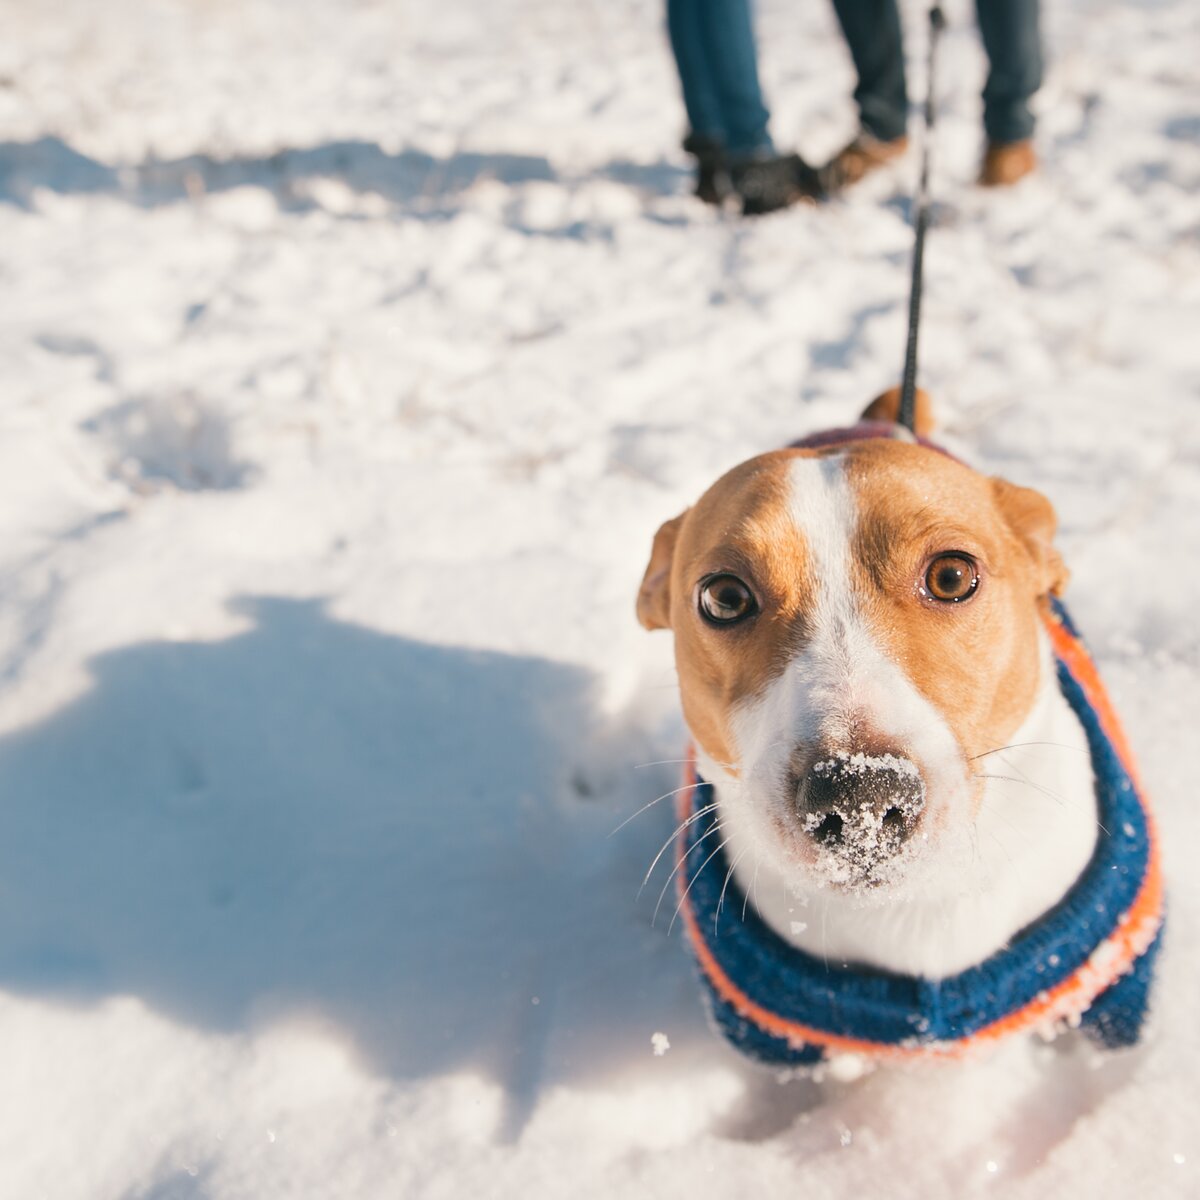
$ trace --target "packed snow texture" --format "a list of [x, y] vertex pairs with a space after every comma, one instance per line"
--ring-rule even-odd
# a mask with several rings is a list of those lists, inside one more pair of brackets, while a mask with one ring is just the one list
[[[944, 54], [921, 367], [948, 442], [983, 468], [1047, 491], [1060, 511], [1072, 603], [1127, 721], [1160, 817], [1172, 907], [1153, 1020], [1142, 1048], [1103, 1058], [1077, 1039], [1013, 1044], [978, 1064], [780, 1081], [740, 1060], [707, 1030], [683, 946], [639, 880], [672, 826], [669, 798], [612, 833], [636, 809], [675, 787], [683, 739], [668, 637], [639, 630], [632, 604], [654, 530], [735, 461], [853, 416], [897, 376], [904, 329], [914, 159], [831, 205], [744, 224], [695, 203], [678, 143], [683, 124], [657, 0], [361, 0], [11, 1], [0, 46], [0, 976], [0, 1197], [90, 1200], [460, 1197], [1179, 1197], [1200, 1195], [1200, 815], [1191, 760], [1200, 690], [1200, 436], [1198, 432], [1200, 11], [1186, 0], [1065, 0], [1045, 5], [1050, 72], [1039, 102], [1043, 172], [1007, 195], [976, 190], [982, 57], [967, 4], [953, 0]], [[767, 0], [760, 9], [763, 73], [778, 139], [820, 160], [853, 130], [850, 68], [829, 7]], [[921, 89], [923, 14], [907, 7], [914, 92]]]

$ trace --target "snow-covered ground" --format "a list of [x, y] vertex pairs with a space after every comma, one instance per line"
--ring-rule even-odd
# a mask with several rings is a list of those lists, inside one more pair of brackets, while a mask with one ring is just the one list
[[[922, 368], [952, 444], [983, 467], [1047, 491], [1061, 512], [1073, 606], [1123, 710], [1162, 818], [1172, 923], [1150, 1036], [1138, 1051], [1101, 1059], [1077, 1042], [1014, 1046], [973, 1065], [881, 1072], [854, 1083], [781, 1082], [741, 1062], [706, 1030], [678, 931], [650, 922], [663, 873], [638, 897], [640, 878], [671, 825], [665, 804], [611, 831], [674, 782], [682, 738], [667, 637], [639, 630], [631, 606], [653, 530], [736, 460], [849, 416], [897, 375], [907, 295], [909, 165], [837, 204], [748, 224], [718, 217], [689, 199], [676, 91], [656, 0], [157, 0], [9, 0], [0, 47], [0, 1148], [4, 1200], [251, 1200], [400, 1197], [1183, 1197], [1200, 1195], [1200, 818], [1191, 763], [1200, 708], [1200, 412], [1199, 10], [1187, 0], [1064, 0], [1046, 5], [1052, 67], [1041, 99], [1044, 172], [1007, 196], [974, 190], [982, 58], [964, 0], [951, 4]], [[852, 129], [849, 67], [828, 7], [769, 0], [761, 7], [762, 64], [779, 138], [821, 159]], [[912, 4], [910, 55], [919, 89], [923, 14]]]

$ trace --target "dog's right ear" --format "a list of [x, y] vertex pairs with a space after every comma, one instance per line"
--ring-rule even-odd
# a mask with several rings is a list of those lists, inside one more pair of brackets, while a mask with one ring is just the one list
[[688, 510], [664, 523], [655, 534], [650, 560], [643, 578], [637, 601], [637, 617], [645, 629], [652, 630], [670, 627], [670, 574], [678, 534]]

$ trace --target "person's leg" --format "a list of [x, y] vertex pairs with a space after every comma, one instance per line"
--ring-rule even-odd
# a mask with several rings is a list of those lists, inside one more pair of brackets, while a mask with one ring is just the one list
[[1039, 29], [1039, 0], [975, 0], [983, 43], [990, 62], [990, 69], [984, 92], [984, 123], [988, 141], [1005, 145], [1032, 138], [1034, 121], [1028, 102], [1042, 83], [1042, 56]]
[[858, 106], [862, 128], [880, 142], [889, 142], [905, 136], [908, 104], [900, 19], [896, 0], [833, 0], [834, 8], [850, 50], [858, 77], [854, 98]]
[[712, 85], [718, 99], [728, 149], [732, 158], [769, 154], [773, 148], [768, 130], [769, 114], [763, 100], [758, 75], [756, 46], [748, 0], [691, 0], [698, 8], [700, 33], [710, 70]]
[[[668, 0], [668, 24], [692, 129], [683, 147], [696, 155], [699, 165], [696, 195], [711, 203], [722, 203], [728, 186], [741, 197], [744, 215], [769, 213], [820, 193], [816, 172], [796, 154], [776, 154], [768, 131], [769, 115], [761, 94], [749, 0]], [[720, 128], [721, 141], [712, 141], [710, 131]], [[716, 118], [711, 115], [713, 105], [720, 112]]]
[[689, 138], [701, 144], [724, 145], [727, 135], [723, 119], [721, 101], [714, 83], [713, 69], [708, 57], [702, 9], [707, 0], [667, 0], [667, 23], [670, 42], [677, 68], [690, 129]]

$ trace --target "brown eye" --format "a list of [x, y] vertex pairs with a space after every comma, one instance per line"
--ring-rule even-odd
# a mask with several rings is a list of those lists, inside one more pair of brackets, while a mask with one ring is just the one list
[[725, 625], [734, 623], [753, 615], [757, 610], [757, 604], [752, 593], [745, 583], [733, 575], [723, 574], [708, 578], [701, 583], [698, 599], [701, 614], [711, 623]]
[[940, 602], [959, 603], [973, 595], [979, 584], [978, 570], [972, 559], [962, 554], [945, 554], [934, 559], [927, 569], [922, 590], [926, 595]]

